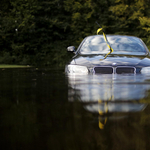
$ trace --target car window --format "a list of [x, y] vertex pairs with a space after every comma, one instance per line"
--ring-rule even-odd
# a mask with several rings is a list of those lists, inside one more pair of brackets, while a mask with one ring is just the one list
[[[112, 53], [140, 53], [138, 52], [146, 53], [145, 47], [144, 46], [140, 39], [135, 37], [125, 36], [107, 36], [108, 41], [110, 45], [113, 49], [115, 51]], [[105, 54], [109, 52], [110, 50], [105, 41], [104, 37], [102, 35], [99, 35], [95, 36], [91, 36], [87, 38], [80, 49], [80, 53], [83, 54]]]

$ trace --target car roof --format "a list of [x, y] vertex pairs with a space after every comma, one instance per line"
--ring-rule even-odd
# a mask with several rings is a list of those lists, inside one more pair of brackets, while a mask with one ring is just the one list
[[[126, 38], [131, 37], [139, 39], [141, 38], [135, 36], [129, 35], [117, 35], [109, 34], [105, 36], [108, 37], [128, 37]], [[101, 34], [97, 35], [91, 35], [86, 37], [86, 38], [90, 37], [99, 36], [103, 37], [103, 35]]]

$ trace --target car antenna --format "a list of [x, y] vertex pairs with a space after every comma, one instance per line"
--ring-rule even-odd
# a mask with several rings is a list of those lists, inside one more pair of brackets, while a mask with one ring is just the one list
[[107, 39], [105, 32], [101, 26], [99, 25], [97, 21], [96, 22], [99, 27], [100, 27], [97, 31], [97, 36], [99, 32], [102, 31], [103, 33], [104, 38], [107, 45], [110, 50], [110, 52], [105, 55], [104, 59], [106, 59], [108, 55], [112, 53], [113, 51], [113, 50], [110, 45]]

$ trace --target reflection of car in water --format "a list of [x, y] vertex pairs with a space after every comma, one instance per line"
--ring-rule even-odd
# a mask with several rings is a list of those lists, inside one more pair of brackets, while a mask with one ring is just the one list
[[95, 113], [99, 115], [99, 127], [102, 129], [106, 123], [108, 116], [108, 114], [117, 113], [122, 114], [126, 114], [132, 112], [139, 112], [145, 109], [145, 108], [147, 104], [145, 103], [141, 103], [140, 100], [146, 97], [146, 92], [149, 88], [150, 90], [150, 86], [149, 84], [145, 84], [145, 77], [141, 74], [137, 75], [99, 75], [73, 76], [68, 76], [69, 86], [68, 100], [73, 102], [78, 100], [84, 104], [84, 108], [88, 111], [95, 114]]

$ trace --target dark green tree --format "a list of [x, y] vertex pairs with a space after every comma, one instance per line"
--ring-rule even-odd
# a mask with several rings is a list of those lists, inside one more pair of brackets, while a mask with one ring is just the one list
[[142, 38], [149, 43], [150, 41], [150, 23], [149, 19], [150, 11], [149, 0], [131, 0], [133, 1], [125, 0], [86, 0], [88, 1], [80, 0], [17, 0], [7, 1], [2, 0], [2, 8], [0, 11], [1, 18], [0, 19], [0, 49], [1, 47], [0, 56], [0, 63], [13, 63], [20, 64], [43, 65], [51, 65], [64, 66], [69, 57], [66, 51], [66, 47], [71, 45], [78, 46], [82, 39], [89, 35], [96, 34], [96, 32], [99, 27], [96, 23], [96, 21], [101, 25], [107, 34], [123, 34], [134, 35]]

